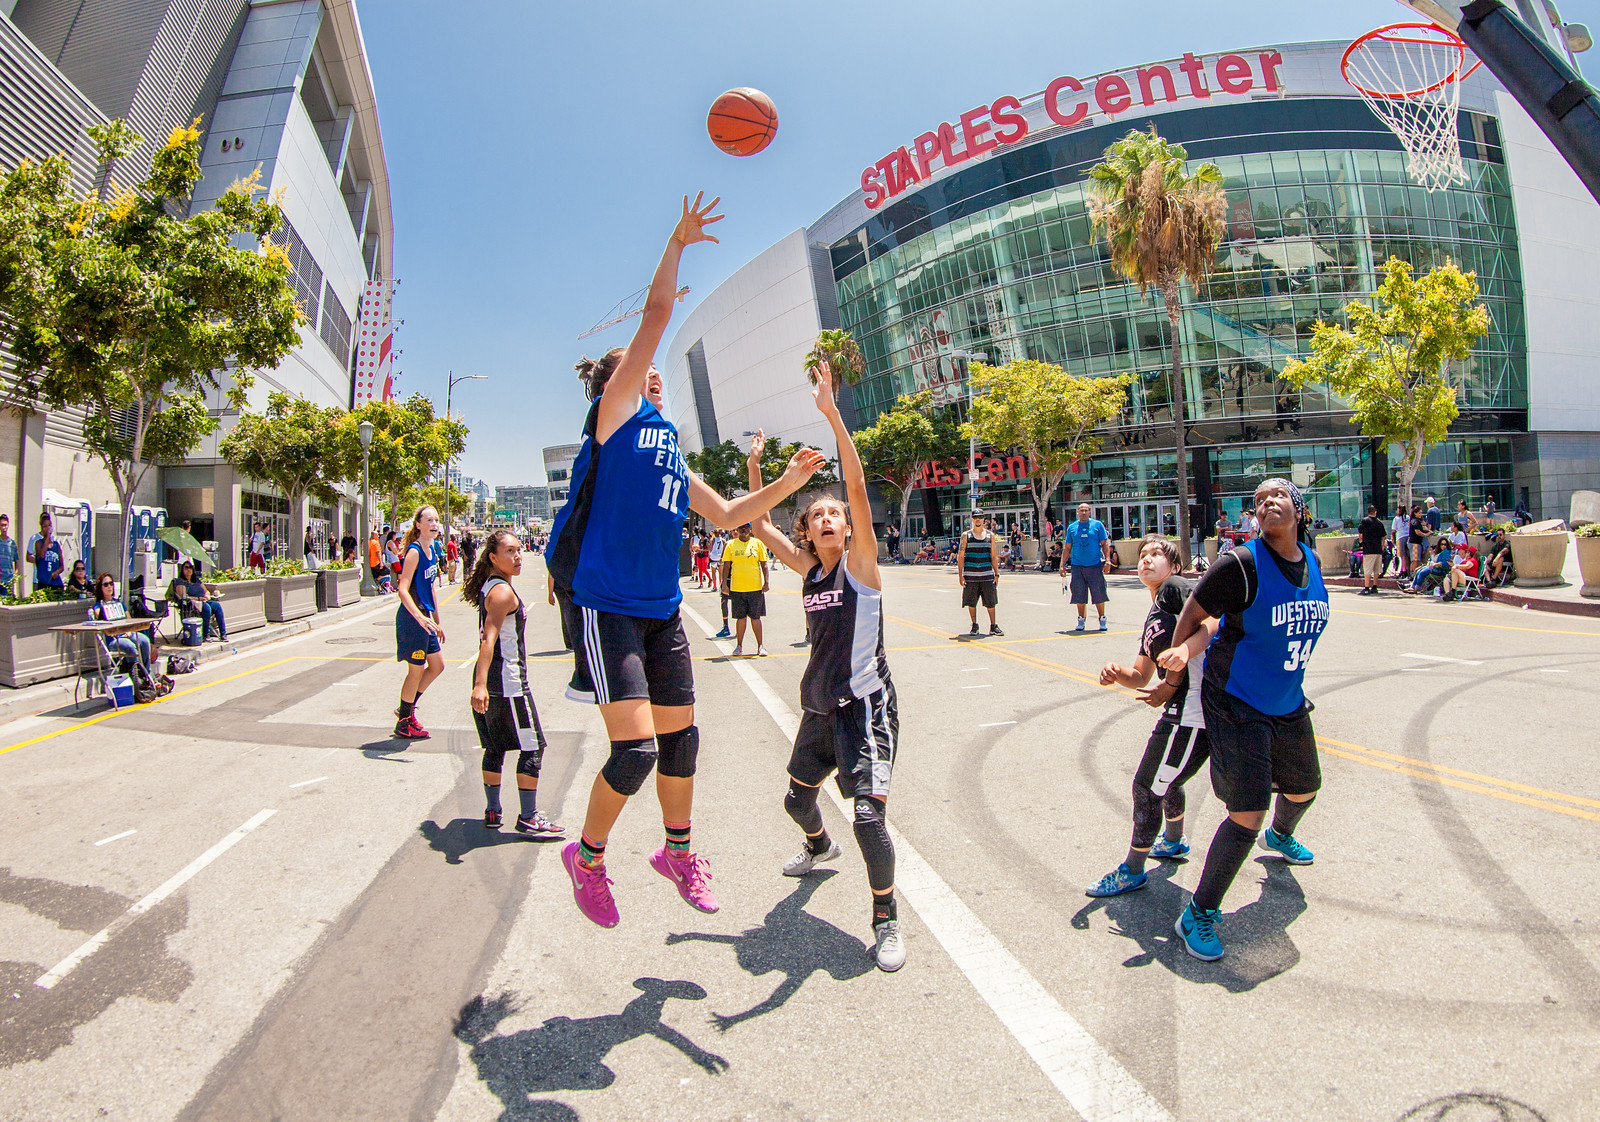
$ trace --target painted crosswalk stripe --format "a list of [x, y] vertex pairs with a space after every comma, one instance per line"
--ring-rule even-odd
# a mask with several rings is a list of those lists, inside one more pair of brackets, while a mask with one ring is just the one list
[[137, 832], [136, 829], [130, 829], [95, 842], [93, 845], [98, 847], [132, 835]]
[[289, 785], [290, 789], [294, 789], [307, 786], [324, 781], [329, 777], [324, 776], [295, 783]]
[[125, 928], [141, 915], [149, 911], [186, 883], [248, 834], [276, 813], [276, 809], [264, 809], [233, 831], [148, 895], [135, 903], [109, 925], [94, 935], [36, 981], [38, 988], [51, 989], [109, 941], [116, 934]]
[[[1077, 1112], [1089, 1122], [1173, 1122], [1171, 1114], [1141, 1086], [1133, 1076], [1073, 1018], [965, 904], [892, 823], [888, 826], [896, 851], [897, 888], [986, 1003]], [[740, 676], [786, 737], [792, 740], [798, 732], [799, 717], [748, 662], [726, 662]], [[832, 785], [823, 785], [836, 806], [848, 819], [854, 812]], [[714, 629], [686, 604], [679, 609], [711, 637]]]

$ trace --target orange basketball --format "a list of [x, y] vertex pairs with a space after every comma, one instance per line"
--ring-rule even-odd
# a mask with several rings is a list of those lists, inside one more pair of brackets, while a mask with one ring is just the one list
[[725, 92], [716, 99], [708, 113], [707, 126], [711, 140], [723, 151], [736, 156], [753, 155], [765, 149], [774, 137], [778, 126], [778, 115], [773, 101], [761, 91], [749, 88], [738, 88]]

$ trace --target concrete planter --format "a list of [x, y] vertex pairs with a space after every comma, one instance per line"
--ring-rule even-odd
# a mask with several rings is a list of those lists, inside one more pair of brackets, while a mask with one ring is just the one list
[[1563, 531], [1530, 534], [1516, 533], [1509, 535], [1516, 574], [1514, 583], [1516, 587], [1549, 587], [1562, 584], [1569, 535]]
[[310, 572], [297, 575], [282, 577], [268, 576], [265, 580], [264, 600], [266, 620], [275, 623], [285, 622], [314, 615], [318, 609], [317, 600], [318, 572]]
[[1113, 540], [1111, 544], [1120, 563], [1118, 570], [1133, 570], [1137, 569], [1139, 550], [1143, 542], [1142, 538], [1126, 538]]
[[1203, 539], [1203, 551], [1208, 564], [1215, 564], [1219, 554], [1218, 545], [1218, 539], [1214, 536]]
[[208, 593], [220, 600], [229, 635], [266, 626], [265, 601], [266, 578], [205, 585]]
[[84, 665], [92, 665], [92, 648], [82, 636], [50, 632], [50, 627], [87, 620], [88, 601], [78, 600], [43, 604], [0, 606], [0, 684], [10, 687], [20, 687], [77, 673], [80, 658]]
[[1580, 593], [1583, 597], [1600, 598], [1600, 537], [1574, 537], [1582, 582]]
[[335, 570], [325, 569], [316, 572], [316, 607], [319, 612], [356, 603], [360, 598], [360, 570], [356, 568]]
[[1333, 575], [1348, 571], [1350, 554], [1357, 540], [1355, 535], [1324, 533], [1317, 536], [1314, 549], [1323, 575]]
[[1021, 544], [1020, 563], [1032, 565], [1037, 562], [1039, 553], [1039, 543], [1037, 539], [1026, 538]]

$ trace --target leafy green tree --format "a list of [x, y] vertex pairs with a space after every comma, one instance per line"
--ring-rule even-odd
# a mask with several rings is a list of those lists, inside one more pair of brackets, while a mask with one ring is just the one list
[[335, 461], [340, 479], [360, 481], [362, 454], [359, 438], [359, 424], [365, 419], [373, 424], [368, 476], [372, 491], [388, 500], [388, 510], [401, 511], [407, 490], [425, 484], [449, 457], [457, 457], [464, 451], [467, 426], [460, 420], [438, 416], [430, 399], [417, 393], [403, 401], [373, 401], [342, 415], [334, 434]]
[[859, 346], [848, 331], [835, 329], [824, 329], [819, 334], [815, 344], [806, 357], [804, 367], [813, 386], [817, 381], [817, 367], [825, 361], [834, 373], [834, 393], [836, 398], [843, 384], [855, 385], [865, 372], [865, 361]]
[[746, 487], [745, 455], [733, 440], [727, 439], [718, 444], [684, 455], [688, 466], [712, 489], [725, 498], [732, 499], [736, 491]]
[[[786, 469], [790, 459], [805, 446], [798, 442], [785, 443], [775, 437], [766, 440], [761, 461], [762, 478], [769, 481], [778, 478]], [[836, 459], [829, 459], [809, 480], [803, 492], [797, 492], [787, 497], [778, 507], [787, 511], [793, 511], [797, 506], [802, 494], [813, 494], [839, 483]], [[741, 488], [748, 485], [747, 469], [743, 467], [745, 460], [741, 451]]]
[[276, 487], [288, 499], [293, 519], [290, 532], [292, 541], [299, 541], [305, 529], [301, 515], [301, 501], [308, 496], [325, 505], [338, 502], [340, 470], [334, 438], [345, 411], [335, 407], [321, 407], [303, 398], [280, 391], [270, 392], [266, 409], [260, 414], [245, 413], [222, 441], [219, 449], [223, 457], [241, 473]]
[[1029, 486], [1037, 514], [1036, 526], [1043, 529], [1046, 503], [1074, 463], [1098, 451], [1102, 441], [1091, 432], [1116, 417], [1124, 405], [1132, 376], [1085, 377], [1069, 374], [1057, 365], [1023, 358], [998, 367], [973, 362], [970, 372], [974, 394], [970, 422], [962, 426], [962, 434], [1029, 458]]
[[1094, 195], [1091, 205], [1091, 219], [1107, 238], [1114, 268], [1137, 285], [1142, 296], [1153, 284], [1162, 294], [1170, 327], [1172, 418], [1175, 448], [1180, 549], [1187, 565], [1190, 550], [1189, 491], [1186, 446], [1186, 408], [1180, 349], [1181, 285], [1185, 279], [1196, 285], [1212, 270], [1223, 227], [1225, 204], [1221, 170], [1213, 163], [1202, 164], [1191, 174], [1186, 170], [1187, 150], [1158, 136], [1153, 123], [1148, 134], [1135, 131], [1106, 148], [1104, 160], [1089, 172]]
[[929, 464], [963, 460], [967, 448], [958, 427], [945, 411], [935, 411], [931, 390], [922, 390], [912, 394], [900, 396], [892, 408], [879, 415], [872, 425], [852, 434], [868, 478], [880, 481], [892, 493], [900, 508], [899, 531], [903, 540], [907, 525], [910, 492]]
[[[423, 484], [409, 487], [399, 496], [397, 506], [395, 498], [380, 500], [378, 506], [386, 522], [392, 525], [410, 519], [420, 506], [429, 505], [442, 512], [445, 495], [443, 484], [436, 480]], [[449, 493], [451, 514], [468, 512], [477, 498], [451, 486]]]
[[1324, 383], [1351, 405], [1352, 418], [1364, 435], [1398, 445], [1404, 454], [1399, 469], [1401, 507], [1411, 506], [1413, 481], [1429, 450], [1443, 439], [1458, 413], [1457, 390], [1448, 377], [1450, 362], [1464, 360], [1489, 327], [1488, 311], [1480, 302], [1475, 275], [1447, 262], [1415, 279], [1409, 264], [1394, 256], [1385, 264], [1385, 277], [1374, 294], [1373, 303], [1351, 302], [1342, 309], [1350, 327], [1318, 322], [1312, 330], [1310, 359], [1289, 361], [1282, 377], [1299, 391], [1312, 382]]
[[[183, 461], [219, 424], [207, 409], [207, 392], [221, 388], [230, 364], [226, 394], [231, 405], [242, 406], [252, 369], [273, 368], [298, 342], [302, 316], [295, 303], [287, 254], [269, 241], [284, 219], [277, 203], [259, 198], [259, 172], [224, 191], [213, 208], [184, 218], [201, 171], [198, 122], [175, 128], [154, 157], [150, 177], [130, 188], [111, 181], [106, 196], [75, 197], [65, 157], [23, 162], [0, 178], [0, 304], [15, 325], [9, 343], [17, 369], [11, 403], [30, 409], [85, 409], [85, 448], [105, 465], [122, 508], [122, 540], [126, 540], [135, 496], [152, 466]], [[119, 119], [89, 129], [105, 164], [134, 149], [142, 139]], [[119, 576], [126, 587], [126, 558], [119, 552]]]

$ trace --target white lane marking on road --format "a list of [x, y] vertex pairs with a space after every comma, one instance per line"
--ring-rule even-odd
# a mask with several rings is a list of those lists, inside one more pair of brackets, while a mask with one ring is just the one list
[[1428, 672], [1436, 667], [1401, 667], [1399, 672]]
[[[1173, 1122], [1171, 1114], [1142, 1087], [1133, 1076], [1082, 1027], [993, 934], [891, 823], [888, 828], [896, 850], [897, 886], [958, 967], [1023, 1048], [1082, 1117], [1091, 1122]], [[749, 663], [729, 662], [785, 735], [792, 740], [799, 728], [799, 718]], [[823, 785], [839, 810], [849, 818], [854, 811], [832, 785]], [[681, 608], [710, 638], [713, 628], [686, 604]]]
[[973, 667], [969, 668], [964, 668], [959, 672], [986, 672], [990, 669], [987, 667]]
[[1562, 674], [1570, 672], [1565, 669], [1544, 668], [1540, 668], [1539, 672], [1544, 673], [1553, 673]]
[[291, 789], [299, 788], [324, 781], [329, 777], [324, 776], [304, 781], [289, 785]]
[[222, 839], [159, 887], [137, 902], [105, 928], [93, 936], [36, 981], [38, 988], [51, 989], [131, 922], [160, 903], [248, 834], [276, 813], [276, 809], [264, 809]]
[[1021, 603], [1032, 606], [1049, 607], [1050, 605], [1045, 603], [1029, 601], [1022, 601]]
[[1017, 722], [1013, 720], [981, 724], [977, 727], [983, 728], [998, 727], [1010, 725], [1015, 725]]
[[962, 689], [973, 689], [992, 688], [992, 684], [984, 684], [963, 686]]
[[130, 829], [123, 832], [116, 834], [93, 843], [94, 846], [98, 847], [132, 835], [137, 832], [136, 829]]
[[1477, 666], [1484, 664], [1479, 660], [1470, 660], [1452, 657], [1408, 652], [1401, 655], [1403, 657], [1418, 659], [1432, 662], [1461, 664]]

